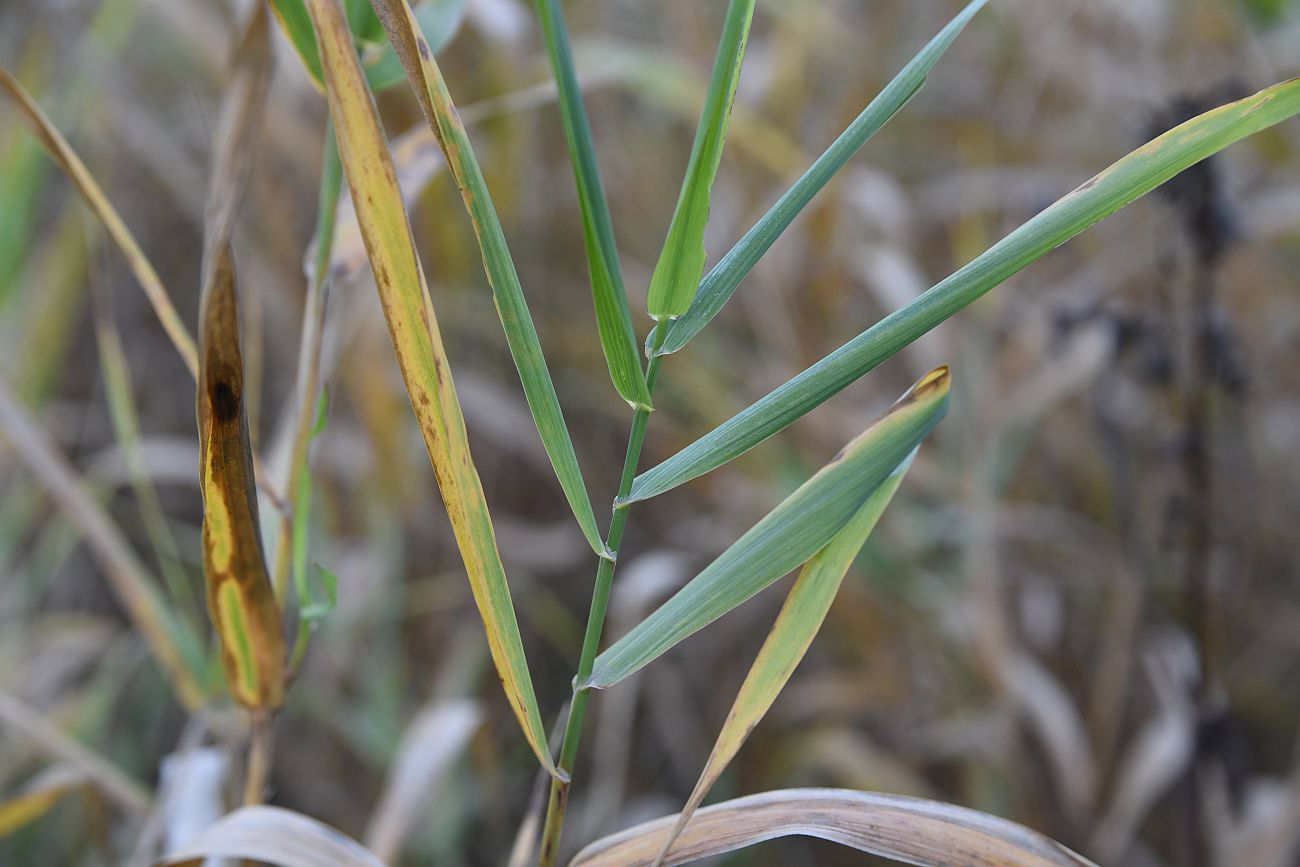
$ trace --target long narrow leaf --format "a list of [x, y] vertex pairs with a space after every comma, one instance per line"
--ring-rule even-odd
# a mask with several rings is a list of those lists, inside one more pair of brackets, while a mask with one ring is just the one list
[[321, 47], [331, 114], [337, 131], [339, 150], [401, 371], [428, 450], [487, 635], [490, 651], [509, 701], [534, 752], [549, 772], [554, 770], [494, 532], [480, 480], [470, 452], [465, 425], [431, 300], [378, 116], [355, 53], [338, 0], [311, 0], [310, 9]]
[[687, 637], [736, 607], [820, 552], [946, 414], [950, 388], [949, 368], [939, 367], [918, 381], [886, 414], [843, 448], [838, 456], [809, 479], [652, 614], [597, 658], [591, 675], [583, 686], [603, 689], [627, 677]]
[[1236, 142], [1300, 113], [1300, 80], [1292, 80], [1211, 111], [1181, 125], [1120, 160], [1030, 220], [972, 262], [663, 463], [636, 477], [628, 503], [653, 497], [719, 467], [791, 424], [912, 342], [1045, 254], [1193, 165]]
[[430, 48], [421, 32], [406, 0], [372, 0], [390, 40], [405, 69], [426, 120], [438, 138], [470, 216], [501, 322], [535, 423], [569, 505], [590, 545], [600, 556], [609, 556], [603, 543], [556, 393], [506, 240], [473, 149]]
[[595, 155], [591, 131], [577, 78], [567, 29], [560, 0], [535, 0], [534, 4], [541, 24], [557, 86], [560, 110], [579, 198], [594, 303], [601, 344], [614, 385], [621, 396], [634, 406], [649, 407], [651, 400], [642, 369], [632, 320], [624, 286], [605, 191]]
[[[1045, 836], [1008, 820], [959, 806], [910, 797], [837, 789], [793, 789], [766, 792], [732, 800], [701, 810], [685, 830], [665, 863], [675, 865], [742, 849], [767, 840], [796, 835], [823, 839], [867, 853], [922, 867], [1097, 867], [1091, 862]], [[570, 863], [570, 867], [644, 867], [651, 864], [677, 819], [669, 816], [631, 828], [587, 846]]]
[[775, 623], [742, 685], [694, 789], [660, 855], [661, 861], [704, 798], [783, 689], [807, 651], [825, 619], [844, 577], [896, 492], [915, 455], [914, 450], [869, 497], [831, 541], [806, 564], [788, 595]]
[[987, 0], [974, 0], [923, 48], [862, 112], [800, 178], [710, 271], [701, 282], [694, 300], [686, 314], [673, 322], [662, 346], [655, 354], [664, 355], [678, 351], [713, 319], [730, 298], [744, 278], [808, 203], [867, 141], [897, 114], [925, 84], [929, 72]]
[[168, 335], [175, 345], [191, 374], [197, 376], [198, 363], [195, 343], [175, 308], [167, 291], [153, 266], [82, 160], [26, 91], [7, 71], [0, 69], [0, 91], [8, 95], [24, 120], [50, 156], [69, 178], [119, 247]]
[[649, 313], [656, 319], [679, 317], [688, 311], [706, 263], [704, 237], [709, 215], [711, 191], [719, 166], [756, 0], [731, 0], [728, 9], [705, 104], [700, 120], [676, 208], [662, 252], [652, 276], [647, 303]]

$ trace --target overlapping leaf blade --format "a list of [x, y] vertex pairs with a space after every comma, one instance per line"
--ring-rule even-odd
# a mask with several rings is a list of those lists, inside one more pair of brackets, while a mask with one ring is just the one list
[[577, 78], [566, 24], [560, 0], [534, 0], [556, 82], [562, 120], [577, 188], [600, 340], [613, 383], [620, 395], [632, 405], [649, 408], [651, 400], [642, 369], [632, 320], [624, 286], [605, 191], [595, 155], [591, 131]]
[[534, 422], [575, 518], [594, 551], [607, 556], [558, 399], [506, 240], [473, 149], [435, 60], [406, 0], [374, 0], [375, 8], [406, 72], [427, 121], [437, 136], [464, 201], [481, 250], [484, 265], [512, 357], [517, 368]]
[[823, 549], [808, 562], [799, 575], [736, 697], [699, 779], [660, 855], [662, 859], [705, 797], [789, 680], [820, 629], [845, 575], [895, 494], [915, 455], [915, 449], [879, 486]]
[[336, 129], [340, 154], [400, 367], [415, 411], [484, 624], [491, 653], [509, 701], [532, 748], [547, 770], [554, 770], [499, 552], [480, 480], [470, 453], [465, 426], [431, 300], [376, 109], [352, 45], [338, 0], [310, 0], [310, 10], [322, 50], [331, 115]]
[[828, 543], [942, 418], [948, 407], [950, 380], [948, 368], [940, 367], [923, 377], [882, 417], [847, 445], [831, 463], [827, 464], [746, 533], [670, 599], [597, 658], [591, 675], [581, 687], [605, 688], [630, 675], [685, 638], [714, 621], [812, 557]]
[[756, 0], [731, 0], [729, 5], [709, 87], [677, 204], [663, 249], [651, 279], [647, 302], [649, 313], [656, 319], [679, 317], [688, 311], [707, 261], [704, 240], [710, 209], [711, 190], [718, 170]]
[[1236, 142], [1300, 113], [1300, 80], [1291, 80], [1194, 118], [1136, 150], [1046, 209], [967, 265], [663, 463], [637, 476], [627, 503], [650, 498], [715, 469], [785, 428], [912, 342], [1051, 250], [1142, 196], [1189, 167]]
[[924, 85], [930, 71], [987, 0], [974, 0], [915, 56], [800, 178], [703, 278], [689, 310], [671, 325], [664, 343], [655, 354], [664, 355], [678, 351], [713, 319], [730, 298], [744, 278], [808, 203], [867, 141], [899, 112]]
[[[305, 0], [268, 0], [281, 28], [300, 59], [313, 83], [323, 89], [323, 75], [317, 41]], [[434, 52], [440, 51], [457, 32], [469, 0], [426, 0], [415, 9], [415, 15]], [[403, 69], [390, 45], [367, 53], [362, 65], [372, 90], [383, 90], [403, 79]], [[382, 38], [382, 30], [374, 30], [378, 23], [368, 0], [348, 0], [347, 10], [350, 29], [358, 39], [376, 41]]]

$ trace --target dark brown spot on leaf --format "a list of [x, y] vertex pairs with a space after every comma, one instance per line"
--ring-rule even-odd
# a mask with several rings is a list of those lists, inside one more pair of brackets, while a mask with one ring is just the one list
[[226, 380], [219, 380], [211, 387], [210, 394], [212, 409], [217, 421], [226, 423], [237, 420], [240, 406], [238, 394]]

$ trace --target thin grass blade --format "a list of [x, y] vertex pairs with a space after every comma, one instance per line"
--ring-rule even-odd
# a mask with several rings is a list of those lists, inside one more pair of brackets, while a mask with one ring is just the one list
[[54, 765], [37, 775], [16, 794], [0, 801], [0, 839], [7, 837], [38, 820], [70, 795], [77, 793], [87, 787], [90, 778], [83, 771], [71, 765]]
[[217, 821], [192, 842], [156, 862], [156, 867], [197, 867], [211, 859], [242, 859], [286, 867], [384, 867], [382, 862], [358, 843], [337, 830], [298, 812], [271, 806], [247, 806], [236, 810]]
[[[767, 840], [796, 835], [818, 838], [918, 867], [950, 867], [956, 863], [970, 867], [1097, 867], [1093, 863], [1043, 835], [1005, 819], [958, 806], [911, 797], [838, 789], [792, 789], [766, 792], [732, 800], [699, 811], [673, 847], [665, 863], [676, 865], [745, 848]], [[628, 829], [585, 847], [570, 863], [570, 867], [644, 867], [651, 864], [677, 820], [673, 815]]]
[[471, 455], [464, 422], [429, 293], [378, 116], [356, 56], [338, 0], [311, 0], [310, 9], [322, 49], [330, 111], [337, 133], [340, 155], [357, 213], [396, 354], [485, 628], [490, 650], [509, 701], [534, 752], [548, 771], [554, 772], [512, 602], [482, 486]]
[[1300, 79], [1275, 85], [1251, 97], [1215, 109], [1181, 125], [1131, 153], [1043, 211], [966, 266], [664, 462], [637, 477], [626, 502], [646, 500], [715, 469], [777, 433], [1008, 278], [1089, 227], [1146, 194], [1189, 167], [1240, 140], [1300, 113]]
[[81, 159], [23, 87], [6, 70], [0, 69], [0, 89], [18, 109], [21, 116], [52, 159], [67, 175], [122, 252], [166, 332], [174, 344], [192, 375], [197, 375], [198, 365], [195, 341], [184, 324], [159, 276], [120, 216]]
[[788, 682], [816, 636], [836, 596], [843, 579], [899, 487], [916, 454], [914, 450], [868, 498], [832, 540], [804, 566], [742, 685], [695, 787], [656, 862], [661, 864], [668, 851], [712, 787]]
[[689, 308], [704, 270], [707, 256], [704, 239], [710, 208], [711, 191], [720, 162], [756, 0], [731, 0], [729, 5], [708, 91], [674, 215], [648, 290], [647, 310], [654, 319], [674, 318], [685, 314]]
[[183, 707], [192, 712], [206, 704], [207, 691], [204, 687], [204, 659], [198, 636], [174, 613], [158, 589], [158, 582], [147, 570], [114, 523], [37, 424], [15, 400], [6, 384], [0, 379], [0, 429], [20, 457], [83, 536], [89, 549], [103, 570], [109, 586], [143, 638]]
[[655, 355], [665, 355], [678, 351], [715, 317], [750, 271], [801, 211], [863, 145], [899, 112], [923, 87], [930, 71], [972, 19], [985, 5], [988, 0], [974, 0], [922, 49], [813, 164], [804, 174], [704, 277], [689, 310], [672, 324], [664, 342]]
[[473, 149], [438, 66], [406, 0], [373, 0], [376, 11], [404, 68], [427, 121], [438, 138], [470, 216], [501, 322], [535, 423], [562, 488], [579, 525], [594, 551], [605, 558], [610, 556], [603, 543], [577, 459], [536, 332], [503, 231]]
[[534, 4], [541, 25], [556, 83], [562, 120], [577, 188], [600, 340], [613, 383], [620, 395], [634, 407], [650, 408], [651, 398], [646, 384], [623, 280], [604, 187], [595, 154], [591, 131], [576, 73], [566, 24], [560, 0], [535, 0]]
[[945, 415], [949, 403], [950, 375], [947, 367], [937, 368], [918, 381], [887, 413], [855, 438], [829, 463], [796, 490], [650, 616], [596, 658], [591, 676], [580, 687], [606, 688], [628, 676], [692, 634], [736, 607], [821, 551]]

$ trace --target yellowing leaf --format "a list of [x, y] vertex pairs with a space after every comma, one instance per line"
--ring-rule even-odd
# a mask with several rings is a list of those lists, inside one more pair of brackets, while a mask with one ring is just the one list
[[277, 708], [282, 702], [285, 647], [279, 612], [266, 569], [260, 532], [252, 459], [244, 401], [244, 380], [234, 271], [227, 246], [218, 251], [211, 283], [206, 287], [201, 306], [201, 359], [197, 406], [200, 441], [200, 477], [204, 503], [202, 541], [209, 613], [221, 644], [221, 655], [231, 696], [248, 708]]
[[406, 0], [374, 0], [375, 9], [406, 72], [427, 121], [436, 136], [460, 191], [480, 247], [484, 267], [513, 360], [517, 369], [533, 419], [561, 486], [580, 527], [595, 553], [608, 558], [570, 437], [511, 255], [500, 223], [470, 141], [431, 50]]
[[338, 0], [310, 0], [309, 6], [319, 42], [331, 115], [337, 131], [339, 150], [398, 361], [415, 412], [484, 625], [492, 656], [508, 698], [532, 749], [547, 769], [554, 773], [511, 599], [482, 487], [469, 447], [464, 421], [427, 286], [398, 188], [394, 166]]

